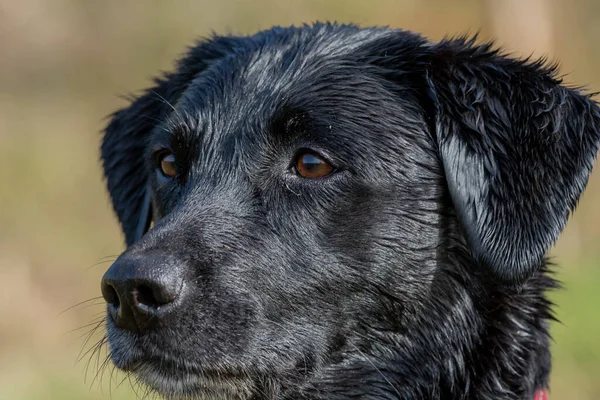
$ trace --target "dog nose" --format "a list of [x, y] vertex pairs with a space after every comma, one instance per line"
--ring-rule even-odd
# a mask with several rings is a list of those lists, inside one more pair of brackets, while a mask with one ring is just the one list
[[184, 288], [181, 270], [175, 263], [158, 255], [150, 255], [136, 258], [122, 256], [111, 266], [102, 278], [101, 287], [102, 294], [108, 305], [108, 311], [118, 327], [132, 331], [146, 330], [159, 322], [162, 316], [174, 306], [176, 301], [182, 294]]

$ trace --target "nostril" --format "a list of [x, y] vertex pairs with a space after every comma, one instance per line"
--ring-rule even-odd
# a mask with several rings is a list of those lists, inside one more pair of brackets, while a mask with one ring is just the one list
[[150, 309], [157, 309], [161, 305], [157, 299], [154, 293], [153, 289], [145, 285], [139, 285], [133, 292], [134, 304], [138, 304], [146, 307]]
[[150, 284], [140, 284], [135, 287], [132, 292], [133, 304], [147, 312], [156, 311], [162, 306], [164, 306], [174, 301], [175, 297], [173, 294], [162, 285], [158, 283], [151, 282]]
[[106, 284], [102, 286], [102, 293], [104, 298], [107, 303], [116, 308], [119, 308], [120, 304], [120, 300], [118, 295], [116, 291], [112, 285]]

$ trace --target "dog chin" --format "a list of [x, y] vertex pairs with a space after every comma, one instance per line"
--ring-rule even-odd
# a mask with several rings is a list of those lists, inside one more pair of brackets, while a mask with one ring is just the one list
[[196, 399], [219, 400], [231, 399], [238, 400], [245, 400], [250, 398], [254, 390], [253, 384], [250, 380], [240, 377], [220, 376], [216, 373], [210, 376], [193, 372], [183, 370], [173, 371], [166, 371], [162, 368], [149, 364], [142, 363], [135, 369], [134, 374], [138, 377], [140, 381], [159, 394], [167, 399], [174, 400], [189, 400]]

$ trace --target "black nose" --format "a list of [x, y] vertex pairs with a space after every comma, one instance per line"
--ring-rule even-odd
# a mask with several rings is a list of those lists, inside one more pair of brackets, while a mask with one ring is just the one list
[[102, 294], [108, 305], [108, 310], [116, 325], [121, 328], [136, 331], [148, 329], [160, 321], [160, 319], [178, 303], [184, 291], [184, 284], [181, 267], [171, 260], [155, 253], [134, 257], [123, 255], [110, 267], [103, 277], [101, 285]]

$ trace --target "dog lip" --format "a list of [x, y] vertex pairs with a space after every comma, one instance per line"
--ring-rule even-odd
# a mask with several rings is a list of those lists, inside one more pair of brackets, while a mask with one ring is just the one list
[[140, 334], [124, 330], [116, 326], [113, 317], [109, 314], [107, 323], [108, 337], [111, 358], [115, 366], [119, 369], [128, 372], [139, 373], [148, 368], [154, 371], [173, 376], [181, 375], [181, 371], [200, 377], [204, 377], [217, 381], [248, 379], [248, 375], [239, 369], [225, 368], [209, 365], [201, 365], [197, 362], [177, 358], [167, 352], [152, 350], [139, 344]]
[[[201, 366], [196, 362], [171, 360], [167, 357], [158, 354], [143, 358], [140, 360], [128, 370], [136, 375], [144, 381], [152, 386], [156, 385], [156, 377], [161, 377], [161, 381], [167, 380], [173, 383], [178, 382], [185, 386], [189, 385], [211, 390], [226, 387], [244, 386], [244, 382], [251, 382], [252, 378], [242, 370], [238, 370], [230, 368], [219, 368], [211, 365]], [[189, 384], [183, 384], [185, 380]]]
[[146, 365], [167, 373], [185, 371], [192, 374], [215, 378], [241, 378], [247, 376], [242, 373], [230, 368], [224, 369], [206, 365], [201, 365], [197, 362], [182, 359], [178, 360], [174, 359], [167, 354], [154, 353], [147, 356], [138, 362], [141, 365]]
[[201, 368], [197, 365], [182, 365], [176, 362], [166, 361], [159, 357], [153, 357], [140, 364], [133, 371], [137, 378], [160, 394], [165, 395], [169, 398], [205, 398], [209, 398], [230, 399], [234, 398], [241, 399], [250, 398], [255, 386], [255, 381], [247, 374], [230, 370], [224, 371], [214, 368]]

